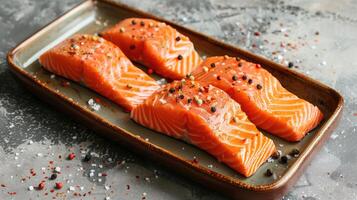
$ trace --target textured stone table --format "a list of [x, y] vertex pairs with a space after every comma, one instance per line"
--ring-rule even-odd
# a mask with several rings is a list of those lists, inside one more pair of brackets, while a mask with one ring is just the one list
[[[64, 183], [63, 194], [57, 198], [80, 199], [103, 199], [109, 196], [113, 199], [152, 199], [158, 200], [189, 199], [196, 200], [225, 199], [219, 195], [177, 175], [172, 173], [147, 159], [138, 156], [99, 136], [43, 103], [22, 87], [9, 72], [5, 57], [7, 51], [19, 42], [79, 2], [78, 0], [0, 0], [0, 170], [0, 199], [52, 199], [55, 193], [50, 193], [51, 185], [47, 185], [44, 191], [29, 191], [29, 186], [37, 186], [45, 175], [50, 175], [47, 167], [52, 160], [55, 166], [61, 166], [62, 175], [57, 179]], [[197, 1], [173, 0], [126, 0], [125, 3], [167, 18], [267, 57], [283, 63], [293, 62], [295, 69], [329, 85], [343, 94], [346, 105], [341, 123], [321, 151], [315, 158], [302, 177], [284, 199], [341, 199], [352, 200], [357, 199], [357, 90], [355, 85], [357, 81], [357, 1], [315, 0], [269, 1], [247, 0], [201, 0]], [[88, 150], [95, 153], [90, 164], [82, 162], [78, 157]], [[70, 161], [63, 159], [70, 152], [76, 152], [77, 159]], [[86, 197], [76, 197], [74, 192], [87, 193]], [[94, 177], [87, 177], [93, 171]]]

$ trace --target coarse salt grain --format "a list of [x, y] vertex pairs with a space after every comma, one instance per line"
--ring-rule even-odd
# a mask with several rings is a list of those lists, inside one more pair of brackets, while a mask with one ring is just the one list
[[110, 188], [111, 187], [106, 185], [104, 186], [105, 190], [109, 190]]
[[87, 102], [91, 109], [95, 111], [99, 111], [101, 107], [100, 104], [97, 103], [93, 100], [95, 99], [90, 98], [92, 99], [87, 100], [89, 101]]
[[33, 186], [29, 186], [28, 189], [30, 191], [34, 190], [34, 187]]
[[57, 168], [56, 166], [54, 170], [56, 171], [54, 172], [60, 172], [61, 170], [61, 168], [57, 166]]

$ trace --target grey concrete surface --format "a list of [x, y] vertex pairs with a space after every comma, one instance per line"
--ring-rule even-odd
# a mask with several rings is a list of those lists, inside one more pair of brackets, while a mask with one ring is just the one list
[[[10, 73], [5, 58], [6, 52], [22, 40], [59, 15], [77, 4], [79, 0], [0, 0], [0, 199], [79, 199], [118, 199], [123, 200], [140, 199], [171, 200], [180, 199], [203, 200], [224, 199], [220, 195], [177, 175], [145, 158], [138, 156], [123, 148], [93, 133], [90, 129], [74, 122], [69, 117], [59, 113], [39, 100], [21, 86]], [[195, 1], [175, 0], [123, 0], [128, 4], [175, 21], [267, 57], [281, 63], [293, 62], [297, 70], [325, 83], [343, 94], [346, 105], [341, 122], [327, 143], [313, 161], [299, 181], [283, 199], [302, 200], [328, 199], [357, 200], [357, 91], [356, 87], [357, 77], [357, 0], [294, 0], [288, 1], [266, 0], [199, 0]], [[29, 186], [37, 186], [43, 177], [51, 175], [50, 171], [53, 166], [61, 166], [61, 174], [56, 181], [64, 182], [63, 190], [51, 192], [52, 185], [46, 183], [46, 188], [41, 191], [29, 191]], [[95, 153], [90, 162], [82, 162], [79, 158], [89, 151]], [[71, 161], [65, 159], [69, 152], [74, 152], [78, 158]], [[93, 171], [93, 177], [88, 176]]]

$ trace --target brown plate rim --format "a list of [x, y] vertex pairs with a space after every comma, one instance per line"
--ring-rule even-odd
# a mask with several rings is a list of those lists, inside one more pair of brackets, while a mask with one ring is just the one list
[[[122, 3], [114, 2], [110, 0], [88, 0], [80, 3], [71, 9], [61, 15], [18, 44], [18, 45], [8, 52], [7, 56], [7, 60], [10, 65], [10, 70], [25, 77], [34, 82], [43, 89], [55, 96], [63, 100], [67, 103], [94, 119], [99, 121], [104, 125], [116, 131], [129, 139], [134, 140], [147, 147], [147, 149], [171, 158], [180, 163], [190, 167], [196, 171], [212, 177], [213, 178], [241, 188], [259, 192], [274, 190], [283, 187], [293, 176], [304, 162], [315, 146], [328, 136], [324, 134], [327, 130], [339, 116], [341, 113], [344, 103], [343, 97], [335, 90], [315, 80], [300, 73], [287, 68], [282, 65], [250, 52], [239, 48], [193, 30], [143, 11], [131, 7]], [[155, 19], [180, 28], [197, 36], [203, 38], [209, 42], [230, 50], [241, 53], [248, 57], [261, 60], [278, 69], [287, 71], [289, 74], [298, 78], [306, 80], [328, 91], [338, 99], [338, 103], [336, 108], [329, 118], [326, 120], [319, 130], [315, 133], [316, 135], [309, 143], [298, 159], [288, 168], [286, 172], [281, 178], [274, 182], [257, 186], [245, 183], [241, 181], [218, 173], [207, 169], [199, 165], [190, 162], [179, 157], [174, 154], [139, 137], [119, 127], [112, 124], [101, 117], [85, 109], [69, 98], [60, 93], [53, 90], [29, 73], [16, 64], [14, 60], [14, 57], [17, 52], [29, 42], [39, 37], [44, 32], [57, 24], [68, 15], [85, 6], [95, 6], [96, 2], [106, 3], [112, 6], [121, 8], [149, 18]]]

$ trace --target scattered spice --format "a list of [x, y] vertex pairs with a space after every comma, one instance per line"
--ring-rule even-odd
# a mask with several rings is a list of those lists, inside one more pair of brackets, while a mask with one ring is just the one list
[[260, 36], [260, 32], [254, 32], [255, 37], [256, 36]]
[[246, 74], [245, 76], [244, 74], [242, 77], [243, 80], [246, 80], [247, 78]]
[[277, 150], [272, 156], [272, 158], [276, 160], [277, 159], [279, 159], [281, 155], [281, 151], [279, 150]]
[[280, 158], [280, 163], [283, 164], [287, 164], [289, 159], [287, 155], [285, 155]]
[[237, 81], [238, 79], [239, 78], [235, 75], [233, 75], [232, 78], [233, 81]]
[[132, 20], [131, 23], [132, 25], [136, 25], [136, 21], [134, 20]]
[[58, 183], [55, 183], [55, 188], [57, 189], [61, 189], [63, 186], [64, 185], [60, 182], [56, 182]]
[[88, 153], [88, 155], [87, 153], [83, 159], [84, 162], [86, 162], [90, 161], [92, 157], [90, 153]]
[[61, 171], [61, 168], [57, 166], [58, 167], [55, 167], [54, 171], [58, 173]]
[[299, 157], [300, 153], [301, 152], [297, 149], [295, 148], [288, 154], [291, 156], [296, 158]]
[[147, 71], [147, 72], [150, 76], [153, 72], [153, 69], [149, 68]]
[[193, 75], [189, 74], [188, 77], [191, 81], [194, 81], [195, 77]]
[[288, 68], [292, 68], [294, 65], [294, 63], [293, 62], [289, 62], [288, 64]]
[[57, 174], [55, 173], [54, 173], [50, 176], [50, 180], [55, 180], [57, 178]]
[[181, 93], [178, 97], [180, 98], [178, 99], [184, 99], [184, 95], [182, 94]]
[[180, 41], [181, 40], [180, 36], [177, 36], [175, 39], [176, 41]]
[[175, 89], [174, 88], [170, 88], [169, 91], [170, 93], [174, 93], [175, 91]]
[[240, 61], [238, 64], [238, 67], [242, 67], [242, 63]]
[[199, 96], [195, 96], [194, 99], [195, 101], [199, 106], [203, 104], [203, 101], [202, 100], [197, 97]]
[[183, 56], [182, 55], [178, 55], [177, 59], [180, 60], [184, 59], [183, 58]]
[[257, 84], [256, 88], [259, 90], [263, 89], [261, 88], [263, 87], [259, 84]]
[[248, 84], [252, 84], [253, 82], [252, 78], [251, 80], [250, 78], [248, 81]]
[[216, 112], [216, 107], [215, 106], [211, 106], [211, 108], [210, 109], [212, 113]]
[[217, 78], [217, 80], [221, 80], [221, 77], [219, 75], [215, 78]]
[[39, 183], [39, 184], [37, 188], [39, 190], [40, 190], [44, 189], [45, 185], [45, 184], [46, 183], [43, 182]]
[[215, 68], [216, 67], [215, 63], [212, 63], [209, 65], [213, 68]]
[[267, 169], [265, 173], [265, 176], [270, 177], [274, 174], [273, 173], [271, 169]]
[[192, 99], [190, 98], [189, 99], [188, 97], [187, 102], [189, 105], [192, 101]]
[[75, 154], [74, 153], [70, 153], [68, 156], [68, 160], [73, 160], [75, 158]]
[[141, 26], [145, 26], [145, 22], [143, 21], [141, 21], [140, 24]]
[[29, 186], [28, 189], [29, 191], [33, 191], [34, 189], [34, 187], [33, 186]]
[[125, 28], [124, 27], [120, 27], [119, 32], [120, 30], [120, 34], [121, 33], [125, 32]]

